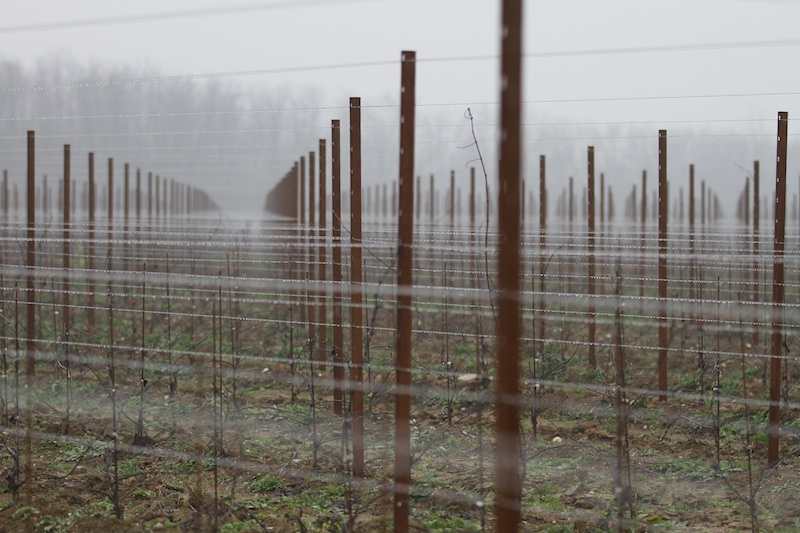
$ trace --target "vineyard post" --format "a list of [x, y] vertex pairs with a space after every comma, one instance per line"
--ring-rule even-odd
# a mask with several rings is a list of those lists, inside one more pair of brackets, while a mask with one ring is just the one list
[[382, 191], [381, 196], [381, 222], [385, 223], [389, 215], [389, 195], [388, 190], [389, 184], [384, 182], [381, 187]]
[[325, 139], [319, 139], [319, 231], [318, 258], [319, 264], [318, 281], [320, 282], [318, 319], [319, 324], [318, 329], [318, 359], [321, 363], [321, 370], [325, 373], [327, 353], [327, 311], [326, 306], [327, 292], [324, 286], [327, 276], [327, 231], [326, 227], [327, 211], [326, 198], [327, 194], [326, 187], [326, 152], [327, 148]]
[[8, 176], [8, 172], [5, 168], [3, 171], [2, 194], [3, 217], [8, 217], [9, 211], [9, 197]]
[[497, 368], [496, 399], [495, 501], [496, 531], [501, 532], [519, 531], [521, 513], [520, 430], [519, 409], [520, 387], [519, 341], [521, 321], [520, 312], [520, 215], [519, 211], [520, 161], [520, 118], [522, 114], [522, 0], [502, 0], [500, 145], [499, 150], [498, 236], [499, 245], [497, 267], [499, 272], [498, 287], [499, 312], [497, 326], [496, 361]]
[[597, 365], [595, 341], [596, 339], [596, 323], [594, 297], [595, 293], [595, 186], [594, 181], [595, 175], [595, 155], [594, 146], [589, 146], [587, 151], [588, 161], [587, 200], [587, 213], [588, 233], [587, 237], [588, 265], [587, 279], [589, 304], [589, 326], [588, 330], [589, 336], [589, 366], [594, 369]]
[[361, 177], [361, 97], [351, 97], [349, 102], [350, 138], [350, 172], [351, 258], [351, 359], [352, 363], [350, 376], [352, 420], [353, 475], [360, 478], [365, 476], [363, 401], [363, 352], [362, 265], [362, 251], [361, 247], [362, 233], [361, 222], [362, 218]]
[[70, 346], [70, 285], [69, 281], [70, 255], [71, 175], [71, 148], [68, 144], [63, 146], [63, 190], [62, 194], [63, 204], [62, 208], [63, 228], [62, 265], [64, 276], [62, 284], [62, 298], [63, 330], [65, 350], [66, 393], [64, 433], [69, 433], [71, 402], [71, 373], [69, 356]]
[[692, 290], [692, 298], [696, 298], [696, 287], [695, 283], [696, 279], [695, 237], [694, 230], [695, 232], [695, 169], [694, 164], [689, 164], [688, 214], [690, 258], [691, 264], [690, 268], [693, 285]]
[[[300, 224], [300, 266], [299, 270], [301, 279], [305, 280], [306, 265], [307, 257], [306, 234], [306, 225], [307, 221], [306, 212], [306, 171], [305, 156], [300, 156], [300, 163], [299, 177], [300, 189], [299, 198], [300, 212], [300, 216], [299, 220]], [[301, 314], [300, 322], [306, 323], [308, 319], [308, 307], [306, 299], [302, 297]], [[304, 294], [307, 289], [305, 287], [300, 294]], [[306, 337], [310, 336], [307, 333]]]
[[570, 175], [568, 183], [568, 219], [570, 226], [570, 233], [574, 217], [574, 198], [573, 183], [573, 179]]
[[411, 430], [410, 426], [412, 342], [412, 299], [411, 290], [413, 286], [413, 236], [414, 218], [413, 214], [415, 99], [415, 69], [416, 53], [412, 51], [402, 51], [401, 58], [400, 159], [399, 164], [400, 196], [400, 211], [398, 225], [397, 329], [397, 346], [395, 366], [396, 381], [395, 402], [394, 524], [394, 531], [407, 532], [409, 528], [409, 500], [411, 480]]
[[701, 219], [701, 224], [704, 229], [706, 222], [706, 187], [705, 180], [701, 180], [701, 199], [700, 203]]
[[788, 130], [788, 112], [779, 112], [778, 119], [777, 152], [776, 171], [773, 254], [773, 268], [772, 299], [773, 303], [769, 391], [770, 395], [768, 439], [768, 461], [771, 467], [777, 464], [779, 458], [780, 414], [782, 333], [781, 329], [782, 315], [782, 308], [784, 301], [784, 252], [786, 209], [786, 181]]
[[[575, 213], [574, 212], [574, 181], [572, 176], [570, 176], [568, 182], [568, 253], [572, 251], [573, 240], [574, 238], [573, 225]], [[567, 261], [567, 275], [565, 279], [566, 291], [571, 292], [573, 291], [573, 285], [577, 285], [572, 276], [573, 274], [574, 266], [572, 261]], [[566, 330], [562, 328], [562, 333], [566, 333]], [[574, 290], [578, 290], [576, 286]]]
[[600, 230], [602, 235], [605, 219], [605, 178], [604, 173], [600, 172], [599, 201], [599, 214]]
[[744, 196], [744, 214], [743, 212], [745, 226], [748, 226], [750, 223], [750, 180], [747, 176], [745, 181]]
[[539, 289], [541, 294], [540, 309], [538, 314], [539, 322], [538, 332], [539, 342], [538, 356], [543, 360], [545, 344], [546, 326], [544, 315], [545, 307], [546, 265], [546, 241], [547, 207], [546, 172], [546, 155], [540, 155], [539, 160], [539, 192], [540, 196], [539, 215]]
[[87, 326], [89, 337], [93, 336], [95, 328], [95, 287], [93, 271], [95, 267], [95, 234], [96, 188], [94, 172], [94, 153], [90, 152], [88, 155], [88, 204], [89, 209], [88, 262], [87, 266], [89, 271], [88, 279], [87, 318]]
[[[760, 192], [760, 163], [757, 159], [753, 164], [753, 256], [754, 256], [752, 273], [753, 287], [752, 297], [754, 302], [760, 302], [759, 271], [758, 266], [760, 250], [760, 204], [759, 200]], [[751, 345], [754, 353], [758, 353], [757, 347], [759, 343], [759, 328], [755, 325], [753, 328]]]
[[[645, 260], [646, 240], [647, 208], [647, 172], [643, 169], [641, 177], [641, 197], [639, 213], [640, 217], [640, 245], [639, 268], [639, 297], [643, 299], [644, 295]], [[640, 306], [644, 305], [643, 300], [641, 300]]]
[[309, 363], [312, 374], [314, 370], [313, 358], [314, 359], [314, 349], [317, 338], [316, 318], [317, 316], [316, 307], [313, 300], [315, 291], [310, 289], [316, 275], [314, 269], [315, 253], [314, 242], [317, 237], [316, 224], [316, 195], [315, 182], [316, 160], [315, 153], [311, 150], [308, 154], [308, 228], [307, 254], [308, 258], [306, 268], [308, 285], [307, 290], [308, 314], [307, 318], [309, 351]]
[[[140, 222], [141, 218], [141, 170], [137, 166], [136, 175], [136, 191], [135, 195], [136, 207], [135, 209], [136, 213], [136, 233], [137, 237], [140, 236], [141, 226]], [[141, 246], [134, 245], [134, 249], [138, 248], [141, 249]], [[134, 254], [137, 254], [135, 249]]]
[[668, 342], [667, 305], [667, 223], [668, 219], [667, 174], [667, 130], [659, 130], [658, 139], [658, 154], [659, 158], [658, 165], [659, 178], [658, 197], [658, 233], [659, 237], [658, 260], [659, 324], [658, 386], [660, 393], [659, 399], [665, 402], [667, 389], [667, 346]]
[[161, 205], [161, 180], [159, 175], [155, 175], [155, 215], [157, 220], [160, 219]]
[[416, 187], [415, 192], [416, 196], [415, 207], [415, 217], [417, 220], [421, 219], [421, 212], [422, 198], [421, 194], [422, 190], [421, 185], [421, 180], [420, 176], [417, 176], [416, 181]]
[[26, 505], [31, 506], [34, 491], [33, 480], [32, 429], [33, 417], [32, 394], [36, 352], [37, 348], [35, 337], [36, 325], [36, 302], [34, 273], [36, 266], [36, 220], [35, 213], [36, 209], [35, 160], [35, 132], [30, 130], [27, 133], [27, 186], [26, 263], [27, 272], [26, 281], [26, 348], [25, 371], [25, 405], [24, 480]]
[[[299, 161], [295, 161], [292, 171], [293, 212], [295, 223], [295, 238], [298, 246], [291, 248], [290, 267], [290, 280], [295, 281], [298, 277], [300, 254], [302, 254], [302, 246], [301, 244], [303, 236], [303, 207], [304, 203], [302, 193], [302, 181], [300, 171]], [[296, 388], [295, 379], [296, 375], [294, 341], [294, 306], [295, 300], [299, 300], [301, 290], [293, 290], [291, 293], [291, 302], [289, 310], [290, 316], [289, 342], [291, 387], [290, 396], [290, 400], [293, 404], [296, 400]], [[304, 307], [301, 305], [301, 314]], [[298, 247], [301, 250], [298, 254]]]
[[[113, 200], [114, 196], [113, 179], [114, 162], [113, 158], [108, 158], [107, 163], [107, 221], [108, 225], [107, 232], [107, 263], [106, 267], [109, 271], [112, 270], [113, 252], [113, 216], [114, 212]], [[108, 286], [109, 295], [112, 289], [112, 282], [109, 277]]]
[[342, 277], [341, 222], [341, 182], [340, 139], [341, 129], [339, 120], [332, 120], [331, 127], [332, 192], [332, 256], [333, 261], [332, 272], [334, 285], [333, 312], [334, 329], [333, 333], [334, 367], [334, 413], [341, 416], [344, 412], [342, 383], [344, 378], [344, 372], [342, 314], [342, 289], [341, 285]]
[[128, 234], [129, 212], [129, 175], [130, 165], [126, 162], [124, 165], [123, 199], [124, 226], [123, 228], [124, 240], [124, 244], [123, 271], [129, 271], [129, 249]]

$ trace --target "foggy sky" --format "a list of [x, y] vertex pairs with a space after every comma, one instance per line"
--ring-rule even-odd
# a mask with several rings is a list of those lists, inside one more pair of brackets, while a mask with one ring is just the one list
[[[3, 33], [3, 27], [217, 6], [243, 6], [243, 2], [77, 0], [70, 2], [49, 1], [4, 4], [0, 58], [21, 61], [32, 68], [43, 58], [61, 57], [85, 65], [124, 65], [171, 75], [195, 74], [398, 59], [401, 49], [416, 49], [420, 59], [498, 53], [498, 0], [376, 0], [150, 21]], [[561, 153], [549, 175], [556, 190], [567, 176], [584, 177], [585, 145], [597, 146], [598, 168], [619, 184], [617, 203], [643, 167], [655, 172], [656, 132], [660, 126], [670, 131], [670, 177], [684, 181], [689, 161], [697, 163], [699, 178], [708, 179], [731, 203], [753, 158], [761, 159], [767, 192], [774, 177], [774, 136], [776, 111], [787, 110], [791, 119], [800, 109], [799, 95], [604, 102], [529, 103], [525, 105], [525, 172], [533, 177], [538, 154]], [[658, 2], [647, 0], [539, 0], [526, 2], [525, 48], [528, 53], [605, 48], [795, 39], [800, 7], [797, 2], [745, 0], [705, 0]], [[691, 95], [800, 91], [800, 75], [792, 65], [799, 46], [658, 52], [525, 59], [525, 100]], [[463, 110], [470, 103], [478, 121], [482, 147], [490, 158], [494, 155], [496, 106], [485, 103], [497, 101], [498, 61], [484, 60], [419, 63], [417, 76], [418, 128], [417, 173], [444, 176], [451, 167], [461, 174], [474, 152], [457, 148], [470, 141]], [[345, 106], [349, 95], [361, 95], [364, 105], [398, 102], [399, 65], [381, 66], [219, 78], [225, 85], [250, 96], [280, 88], [315, 106]], [[219, 194], [226, 207], [258, 208], [261, 194], [281, 176], [298, 154], [266, 144], [262, 151], [267, 163], [256, 176], [237, 168], [224, 177], [197, 174], [198, 183]], [[391, 175], [396, 166], [397, 109], [365, 110], [364, 136], [386, 147], [379, 154], [364, 152], [364, 168]], [[315, 114], [308, 130], [306, 150], [314, 150], [317, 138], [326, 136], [330, 118], [346, 118], [346, 109]], [[795, 192], [800, 155], [794, 142], [789, 160], [790, 190]], [[245, 184], [248, 193], [232, 193], [226, 181]], [[571, 122], [637, 121], [633, 124], [570, 124]], [[676, 123], [689, 120], [718, 122]]]

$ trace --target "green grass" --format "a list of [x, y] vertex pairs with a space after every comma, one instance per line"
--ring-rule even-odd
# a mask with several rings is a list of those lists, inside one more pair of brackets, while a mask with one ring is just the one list
[[532, 489], [526, 492], [524, 500], [525, 506], [552, 512], [562, 512], [566, 510], [566, 507], [561, 500], [559, 495], [562, 491], [552, 485], [545, 483], [537, 483]]
[[427, 511], [421, 518], [422, 522], [429, 531], [437, 533], [464, 532], [476, 532], [480, 531], [480, 524], [478, 520], [465, 518], [456, 514], [442, 511]]
[[270, 474], [264, 474], [251, 481], [248, 485], [249, 491], [261, 494], [270, 493], [282, 488], [283, 488], [283, 481], [279, 478]]

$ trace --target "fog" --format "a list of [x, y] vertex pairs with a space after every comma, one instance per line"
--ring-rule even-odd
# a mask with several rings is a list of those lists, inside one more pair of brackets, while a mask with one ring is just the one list
[[[57, 2], [5, 5], [0, 76], [0, 165], [17, 178], [24, 172], [24, 131], [35, 128], [38, 138], [37, 173], [59, 176], [61, 144], [72, 144], [75, 179], [84, 179], [87, 151], [205, 188], [226, 208], [240, 212], [259, 210], [265, 193], [301, 154], [316, 149], [318, 138], [329, 137], [331, 119], [338, 118], [347, 132], [347, 97], [362, 96], [365, 184], [392, 181], [398, 170], [399, 55], [402, 49], [416, 49], [419, 53], [416, 174], [435, 174], [442, 187], [452, 168], [463, 184], [476, 153], [465, 112], [470, 106], [491, 180], [495, 180], [498, 20], [496, 1], [352, 1], [229, 3], [171, 2], [167, 10], [158, 2], [121, 3], [85, 0], [65, 5]], [[643, 169], [656, 172], [656, 133], [659, 128], [669, 129], [669, 179], [685, 187], [690, 161], [696, 165], [698, 175], [718, 191], [728, 214], [754, 159], [761, 159], [765, 194], [773, 188], [776, 111], [790, 112], [790, 154], [798, 153], [791, 120], [798, 107], [798, 75], [789, 66], [799, 43], [791, 40], [800, 8], [791, 2], [737, 1], [671, 2], [667, 5], [630, 0], [602, 3], [579, 0], [526, 2], [525, 120], [525, 178], [536, 179], [539, 153], [548, 156], [548, 185], [557, 193], [570, 175], [584, 183], [586, 145], [596, 145], [597, 169], [615, 189], [618, 215], [623, 197]], [[798, 157], [789, 156], [790, 194], [797, 190]], [[722, 42], [725, 46], [685, 50], [681, 46]], [[342, 172], [347, 172], [346, 133]]]

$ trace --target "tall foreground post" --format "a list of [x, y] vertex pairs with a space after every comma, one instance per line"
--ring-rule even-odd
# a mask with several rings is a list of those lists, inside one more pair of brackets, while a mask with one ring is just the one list
[[659, 130], [658, 141], [658, 176], [659, 180], [658, 195], [658, 284], [659, 306], [659, 344], [658, 367], [658, 386], [661, 393], [659, 397], [662, 401], [666, 400], [667, 382], [667, 346], [668, 342], [667, 305], [667, 230], [668, 204], [667, 181], [667, 130]]
[[362, 237], [361, 218], [362, 201], [361, 196], [361, 128], [360, 97], [350, 97], [350, 203], [351, 225], [350, 231], [351, 241], [351, 371], [350, 377], [352, 420], [353, 460], [353, 476], [364, 477], [364, 463], [363, 378], [363, 344], [362, 273], [362, 256], [361, 241]]
[[[395, 404], [394, 526], [396, 532], [407, 532], [409, 524], [409, 496], [411, 481], [411, 436], [410, 427], [412, 340], [412, 297], [410, 292], [413, 286], [414, 162], [415, 94], [415, 51], [403, 51], [401, 57], [400, 158], [399, 162], [400, 204], [398, 227], [399, 244], [398, 248], [397, 343], [395, 366], [396, 381]], [[451, 218], [453, 207], [451, 203]]]
[[[299, 163], [299, 203], [300, 215], [299, 219], [300, 229], [300, 270], [300, 279], [305, 279], [306, 267], [308, 259], [306, 239], [306, 225], [307, 221], [306, 214], [306, 201], [305, 156], [301, 156]], [[301, 323], [307, 323], [308, 317], [308, 302], [306, 298], [302, 296], [301, 315]], [[307, 287], [301, 291], [303, 295], [307, 292]]]
[[327, 292], [324, 287], [327, 276], [327, 231], [326, 227], [327, 215], [326, 199], [327, 195], [326, 184], [326, 154], [327, 148], [325, 139], [319, 139], [319, 236], [318, 253], [319, 265], [318, 278], [320, 282], [318, 319], [319, 323], [318, 330], [318, 345], [319, 353], [318, 358], [322, 363], [322, 369], [324, 369], [327, 356], [327, 311], [326, 307], [327, 297]]
[[32, 444], [31, 438], [33, 409], [31, 398], [35, 368], [36, 342], [36, 315], [35, 308], [36, 304], [34, 272], [36, 265], [35, 247], [36, 227], [35, 213], [36, 209], [35, 160], [35, 131], [27, 131], [27, 218], [26, 259], [27, 274], [26, 279], [26, 348], [25, 371], [25, 416], [24, 469], [25, 500], [27, 505], [32, 505], [32, 496], [35, 489], [33, 485], [33, 467]]
[[596, 339], [596, 330], [595, 307], [593, 298], [595, 293], [595, 186], [594, 182], [595, 166], [595, 161], [594, 146], [589, 146], [587, 152], [588, 159], [587, 200], [587, 212], [588, 230], [587, 241], [588, 263], [588, 271], [587, 280], [589, 299], [589, 340], [589, 363], [591, 368], [597, 368], [595, 341]]
[[520, 226], [519, 199], [520, 177], [520, 118], [522, 114], [522, 0], [502, 0], [501, 63], [500, 155], [498, 210], [498, 303], [499, 311], [497, 323], [496, 358], [497, 369], [496, 398], [495, 496], [496, 532], [514, 532], [519, 530], [521, 492], [519, 416], [520, 385], [519, 348], [520, 326]]
[[779, 458], [781, 372], [782, 336], [781, 326], [782, 318], [782, 308], [784, 301], [784, 252], [786, 209], [786, 180], [788, 133], [788, 112], [779, 112], [778, 120], [775, 200], [773, 254], [773, 278], [772, 297], [773, 303], [770, 371], [770, 394], [768, 440], [768, 463], [775, 466]]

